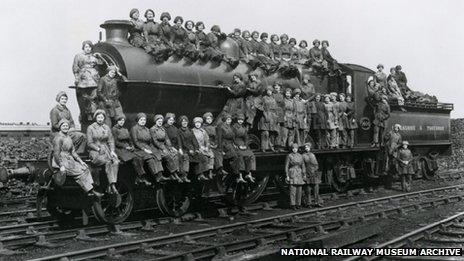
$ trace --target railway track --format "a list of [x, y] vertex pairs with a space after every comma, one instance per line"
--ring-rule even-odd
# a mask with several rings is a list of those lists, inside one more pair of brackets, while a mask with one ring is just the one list
[[[55, 260], [64, 259], [81, 260], [106, 257], [115, 258], [120, 255], [135, 255], [135, 259], [140, 258], [147, 258], [161, 260], [184, 260], [222, 258], [228, 255], [247, 250], [254, 249], [272, 244], [290, 241], [296, 242], [315, 235], [334, 231], [338, 229], [380, 218], [384, 218], [393, 215], [403, 215], [409, 212], [440, 205], [458, 202], [464, 199], [464, 185], [457, 185], [443, 188], [420, 191], [338, 205], [317, 209], [313, 209], [288, 213], [275, 216], [223, 225], [212, 226], [208, 228], [181, 232], [121, 243], [106, 245], [34, 259], [35, 260]], [[192, 223], [188, 221], [181, 224], [192, 228]]]
[[[413, 248], [417, 249], [432, 248], [458, 248], [462, 249], [464, 232], [464, 211], [456, 214], [436, 222], [432, 223], [386, 242], [370, 246], [373, 248]], [[462, 260], [462, 257], [438, 256], [428, 256], [424, 257], [416, 256], [394, 256], [395, 261], [396, 260]], [[354, 256], [344, 259], [344, 261], [363, 260], [375, 260], [385, 258], [381, 256], [362, 257], [360, 256]]]

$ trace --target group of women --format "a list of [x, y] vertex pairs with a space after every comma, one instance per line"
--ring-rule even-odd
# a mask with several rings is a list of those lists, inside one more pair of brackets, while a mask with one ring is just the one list
[[185, 116], [181, 116], [176, 120], [174, 113], [167, 113], [165, 117], [158, 114], [154, 116], [154, 125], [150, 128], [146, 127], [147, 117], [145, 113], [137, 113], [136, 124], [129, 130], [124, 127], [126, 118], [123, 113], [116, 116], [116, 124], [111, 128], [106, 124], [107, 114], [105, 110], [97, 109], [93, 116], [94, 122], [87, 129], [86, 135], [69, 128], [74, 126], [71, 114], [66, 106], [68, 95], [64, 92], [60, 92], [56, 98], [58, 104], [50, 112], [52, 125], [54, 150], [53, 155], [53, 163], [62, 173], [73, 177], [83, 190], [93, 195], [100, 194], [93, 190], [93, 181], [88, 167], [81, 159], [75, 148], [78, 146], [82, 152], [87, 149], [92, 165], [103, 167], [108, 179], [108, 193], [118, 193], [116, 186], [119, 163], [124, 162], [132, 164], [136, 173], [136, 183], [150, 185], [152, 181], [159, 182], [170, 180], [181, 182], [190, 182], [188, 173], [194, 173], [199, 181], [212, 180], [215, 174], [228, 174], [223, 167], [226, 163], [229, 171], [237, 177], [237, 182], [255, 182], [252, 174], [256, 169], [255, 157], [248, 145], [248, 131], [244, 123], [245, 118], [243, 114], [237, 116], [236, 122], [232, 125], [232, 116], [226, 114], [222, 116], [221, 124], [213, 125], [213, 114], [208, 112], [201, 117], [195, 117], [192, 122], [193, 128], [189, 126], [191, 121]]
[[223, 52], [220, 48], [221, 43], [227, 38], [218, 25], [213, 25], [209, 33], [204, 32], [205, 26], [202, 21], [193, 22], [192, 20], [185, 21], [180, 15], [175, 17], [171, 26], [171, 15], [164, 11], [160, 16], [160, 23], [155, 22], [155, 13], [151, 8], [144, 12], [145, 21], [141, 19], [139, 10], [134, 8], [129, 14], [132, 27], [129, 32], [129, 41], [133, 46], [143, 48], [159, 61], [164, 61], [174, 54], [181, 57], [187, 57], [193, 61], [198, 60], [218, 62], [224, 61], [235, 67], [241, 59], [255, 68], [260, 67], [269, 73], [279, 69], [286, 71], [292, 68], [292, 64], [301, 64], [309, 66], [316, 70], [332, 74], [339, 72], [339, 66], [328, 50], [329, 42], [325, 41], [314, 40], [312, 49], [308, 49], [308, 44], [306, 40], [301, 40], [297, 47], [296, 38], [289, 38], [287, 34], [278, 35], [273, 34], [269, 37], [267, 32], [260, 33], [256, 31], [250, 32], [246, 30], [242, 32], [239, 28], [228, 36], [236, 42], [240, 50], [240, 57], [232, 57]]
[[233, 82], [229, 85], [225, 86], [232, 96], [226, 103], [223, 109], [223, 113], [233, 114], [237, 113], [245, 115], [245, 121], [248, 127], [253, 127], [257, 122], [257, 127], [261, 132], [261, 150], [264, 152], [269, 150], [273, 151], [288, 148], [295, 142], [300, 146], [307, 142], [310, 135], [317, 144], [319, 149], [329, 148], [334, 149], [344, 147], [350, 148], [354, 146], [355, 131], [358, 127], [355, 115], [355, 107], [350, 94], [334, 93], [324, 95], [315, 93], [315, 89], [306, 74], [303, 78], [303, 82], [300, 87], [295, 89], [287, 88], [282, 92], [282, 82], [277, 82], [272, 86], [265, 87], [252, 72], [246, 82], [240, 74], [233, 75]]

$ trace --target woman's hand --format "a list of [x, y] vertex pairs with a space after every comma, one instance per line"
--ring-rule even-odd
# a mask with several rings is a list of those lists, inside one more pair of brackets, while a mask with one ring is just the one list
[[65, 167], [63, 166], [60, 167], [60, 172], [63, 173], [66, 171]]
[[287, 176], [285, 180], [285, 181], [287, 184], [290, 183], [290, 178]]

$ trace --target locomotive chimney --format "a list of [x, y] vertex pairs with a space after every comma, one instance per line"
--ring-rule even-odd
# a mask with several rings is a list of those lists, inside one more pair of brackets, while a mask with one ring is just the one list
[[100, 25], [100, 27], [105, 29], [106, 33], [106, 41], [111, 42], [113, 42], [125, 44], [129, 44], [127, 39], [128, 35], [129, 28], [131, 27], [131, 23], [129, 21], [125, 20], [108, 20], [106, 21]]

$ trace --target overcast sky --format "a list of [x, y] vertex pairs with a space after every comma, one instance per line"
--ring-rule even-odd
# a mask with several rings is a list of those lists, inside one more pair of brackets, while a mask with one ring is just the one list
[[[128, 19], [129, 10], [134, 7], [140, 8], [142, 14], [146, 8], [154, 8], [157, 20], [162, 11], [168, 11], [172, 16], [181, 15], [186, 19], [203, 20], [208, 29], [214, 24], [220, 25], [223, 31], [230, 32], [236, 27], [270, 33], [286, 33], [298, 40], [329, 39], [331, 52], [339, 61], [359, 64], [373, 69], [380, 62], [388, 68], [400, 63], [408, 77], [410, 88], [436, 95], [440, 101], [455, 103], [455, 109], [451, 117], [464, 117], [464, 104], [461, 100], [464, 95], [464, 22], [464, 1], [456, 0], [435, 1], [429, 0], [391, 0], [387, 1], [367, 0], [315, 0], [236, 0], [232, 1], [204, 0], [187, 1], [183, 0], [148, 1], [82, 0], [0, 0], [0, 20], [3, 27], [3, 38], [0, 42], [0, 74], [1, 78], [0, 111], [0, 122], [29, 121], [44, 123], [49, 121], [49, 111], [55, 103], [54, 98], [58, 91], [67, 89], [74, 82], [71, 67], [74, 55], [80, 51], [82, 40], [97, 41], [101, 22], [111, 19]], [[75, 119], [78, 115], [77, 103], [73, 93], [69, 104]]]

